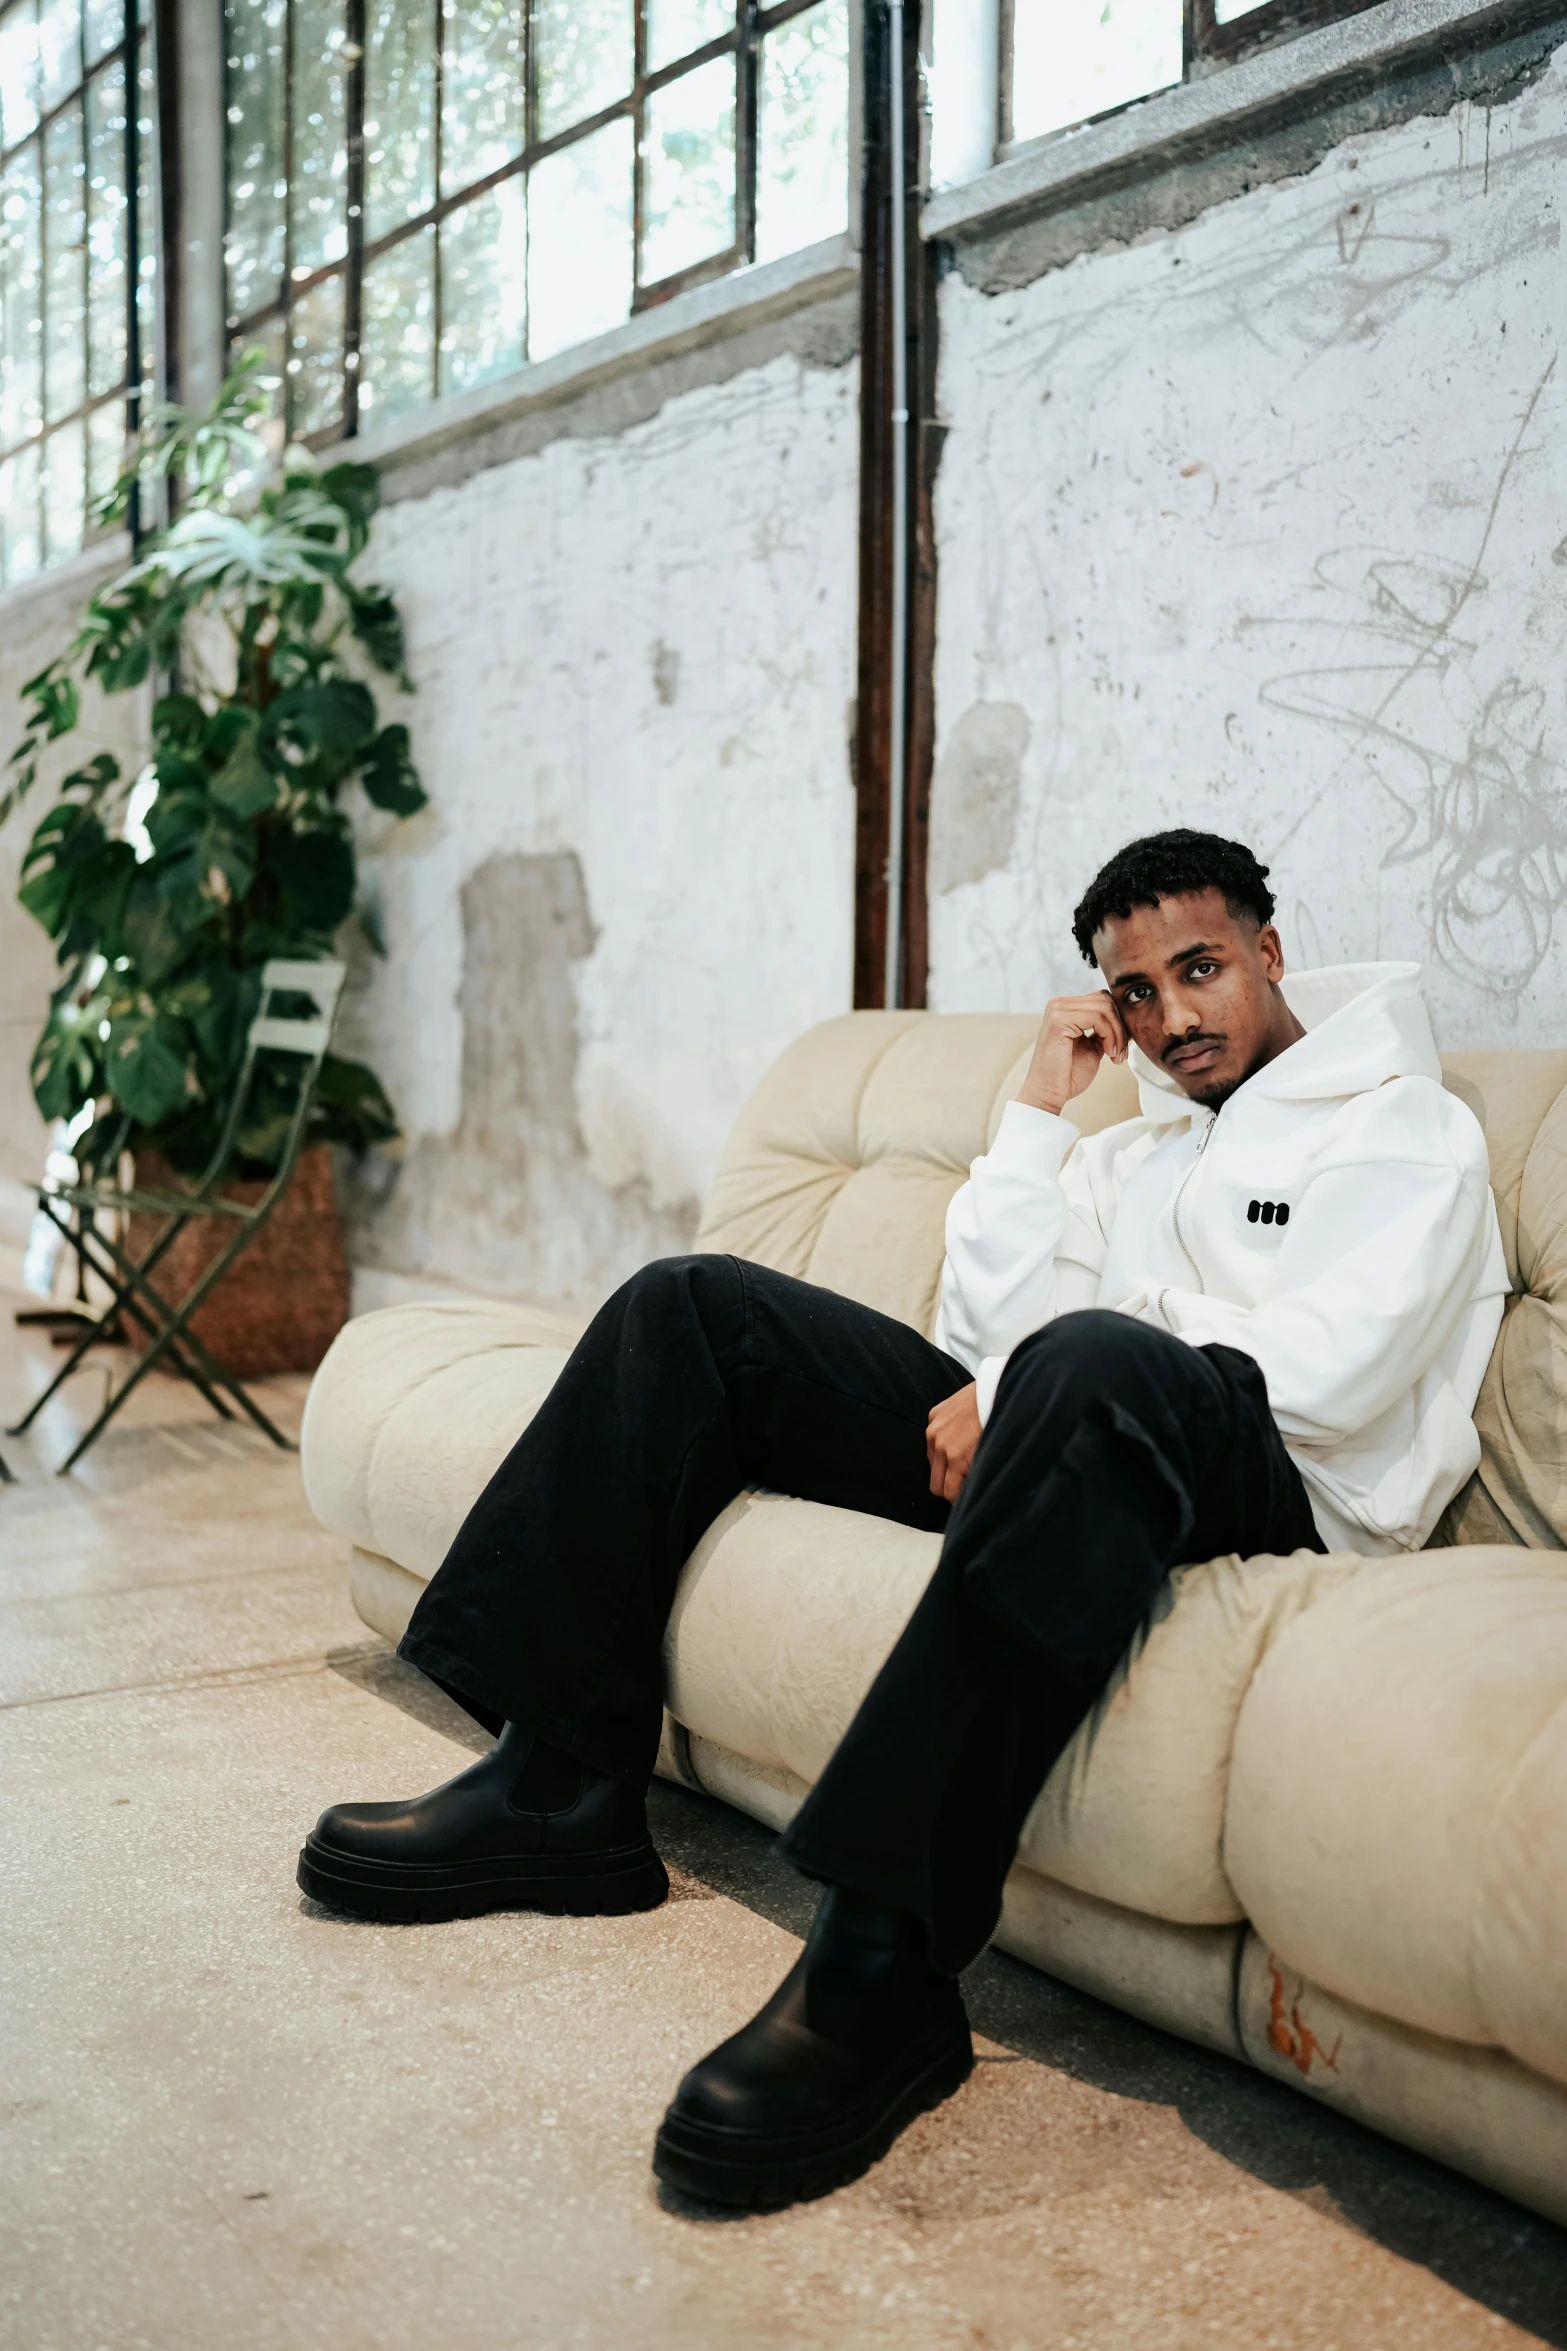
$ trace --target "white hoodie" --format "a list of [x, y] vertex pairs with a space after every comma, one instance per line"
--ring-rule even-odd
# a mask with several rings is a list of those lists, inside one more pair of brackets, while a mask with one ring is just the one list
[[976, 1373], [981, 1419], [987, 1419], [1006, 1358], [1023, 1338], [1061, 1312], [1093, 1306], [1115, 1309], [1197, 1345], [1220, 1341], [1254, 1356], [1265, 1372], [1271, 1408], [1328, 1547], [1374, 1554], [1419, 1548], [1480, 1457], [1472, 1413], [1508, 1290], [1482, 1132], [1472, 1114], [1444, 1089], [1414, 963], [1384, 963], [1297, 973], [1281, 986], [1306, 1034], [1249, 1079], [1216, 1115], [1194, 1103], [1133, 1046], [1143, 1115], [1083, 1140], [1068, 1120], [1016, 1102], [949, 1208], [937, 1342]]

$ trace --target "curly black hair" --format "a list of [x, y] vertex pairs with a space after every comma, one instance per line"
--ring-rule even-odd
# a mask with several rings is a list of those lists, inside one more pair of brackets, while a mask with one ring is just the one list
[[1092, 880], [1073, 914], [1073, 935], [1086, 961], [1094, 963], [1093, 939], [1107, 916], [1127, 917], [1135, 905], [1155, 905], [1165, 897], [1214, 888], [1220, 890], [1232, 915], [1250, 914], [1260, 928], [1272, 918], [1276, 900], [1265, 884], [1268, 870], [1244, 844], [1188, 828], [1176, 828], [1130, 841], [1115, 854]]

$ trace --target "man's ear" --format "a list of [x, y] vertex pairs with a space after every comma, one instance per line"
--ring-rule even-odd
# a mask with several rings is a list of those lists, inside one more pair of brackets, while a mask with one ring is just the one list
[[1276, 927], [1270, 923], [1262, 926], [1258, 935], [1258, 947], [1266, 977], [1272, 984], [1276, 984], [1284, 977], [1285, 959], [1281, 941]]

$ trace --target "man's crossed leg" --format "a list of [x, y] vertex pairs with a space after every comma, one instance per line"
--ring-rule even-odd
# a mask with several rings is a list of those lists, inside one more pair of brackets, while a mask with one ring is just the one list
[[732, 2202], [779, 2202], [824, 2191], [865, 2169], [913, 2115], [957, 2088], [973, 2061], [956, 1976], [989, 1939], [1026, 1811], [1174, 1564], [1219, 1553], [1321, 1549], [1302, 1483], [1281, 1442], [1256, 1362], [1227, 1346], [1192, 1347], [1123, 1316], [1097, 1310], [1059, 1316], [1013, 1351], [957, 1504], [933, 1496], [925, 1433], [932, 1410], [968, 1383], [963, 1366], [902, 1323], [829, 1292], [734, 1258], [697, 1256], [647, 1267], [601, 1309], [538, 1414], [479, 1499], [415, 1612], [400, 1652], [502, 1731], [492, 1752], [453, 1781], [410, 1803], [332, 1807], [304, 1846], [299, 1883], [319, 1901], [363, 1915], [430, 1919], [514, 1906], [587, 1913], [651, 1907], [668, 1885], [647, 1833], [645, 1795], [660, 1735], [662, 1637], [682, 1565], [707, 1525], [745, 1487], [764, 1486], [946, 1533], [932, 1581], [780, 1849], [828, 1888], [800, 1960], [759, 2016], [687, 2075], [658, 2135], [657, 2169], [692, 2192]]

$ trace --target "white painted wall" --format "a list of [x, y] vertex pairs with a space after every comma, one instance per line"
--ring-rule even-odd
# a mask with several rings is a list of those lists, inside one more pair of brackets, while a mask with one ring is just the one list
[[[82, 727], [45, 755], [36, 788], [0, 834], [0, 1251], [10, 1252], [24, 1240], [36, 1204], [27, 1188], [41, 1178], [47, 1137], [32, 1098], [28, 1066], [58, 978], [53, 942], [16, 900], [20, 866], [33, 830], [54, 803], [53, 783], [103, 749], [112, 751], [132, 773], [145, 755], [146, 698], [138, 692], [107, 700], [91, 688], [84, 693]], [[25, 590], [14, 590], [0, 599], [0, 753], [8, 752], [22, 733], [21, 685], [63, 649], [75, 630], [86, 598], [118, 565], [90, 555]], [[121, 563], [125, 555], [116, 542], [112, 551]]]
[[1084, 257], [1017, 292], [991, 298], [951, 275], [942, 289], [941, 409], [952, 425], [939, 476], [938, 768], [933, 813], [932, 1000], [939, 1008], [1027, 1006], [1086, 978], [1067, 927], [1075, 897], [1104, 854], [1134, 833], [1181, 821], [1241, 835], [1273, 866], [1287, 948], [1298, 964], [1381, 955], [1420, 958], [1443, 1045], [1560, 1044], [1567, 957], [1567, 370], [1557, 351], [1567, 308], [1561, 217], [1567, 74], [1561, 55], [1545, 79], [1507, 105], [1456, 111], [1354, 140], [1301, 180], [1249, 192], [1177, 231]]
[[[369, 567], [398, 592], [419, 691], [407, 714], [432, 807], [403, 827], [366, 823], [367, 881], [380, 901], [389, 955], [353, 1002], [351, 1035], [386, 1079], [408, 1132], [407, 1161], [388, 1199], [356, 1209], [354, 1253], [377, 1267], [544, 1297], [596, 1297], [657, 1249], [684, 1245], [735, 1114], [763, 1068], [792, 1036], [851, 1002], [854, 836], [849, 754], [855, 630], [857, 374], [786, 358], [670, 400], [654, 418], [611, 439], [559, 439], [540, 452], [382, 511]], [[526, 1137], [477, 1139], [463, 1100], [463, 886], [495, 857], [577, 856], [596, 943], [570, 960], [572, 1043], [578, 1147], [555, 1133], [527, 1182], [495, 1161], [531, 1152]], [[493, 960], [469, 987], [505, 989]]]

